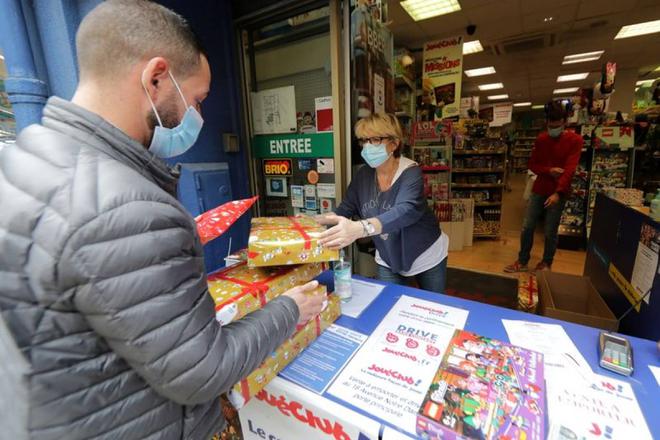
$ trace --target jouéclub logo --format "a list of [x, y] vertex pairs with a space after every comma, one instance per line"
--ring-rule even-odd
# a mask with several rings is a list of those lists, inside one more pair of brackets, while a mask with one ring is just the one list
[[256, 396], [257, 399], [273, 407], [278, 409], [280, 413], [287, 417], [291, 417], [337, 440], [352, 440], [350, 436], [345, 432], [342, 425], [337, 421], [332, 421], [326, 418], [322, 418], [314, 414], [312, 410], [306, 408], [299, 402], [293, 400], [288, 401], [284, 395], [277, 396], [269, 394], [265, 389], [259, 392]]

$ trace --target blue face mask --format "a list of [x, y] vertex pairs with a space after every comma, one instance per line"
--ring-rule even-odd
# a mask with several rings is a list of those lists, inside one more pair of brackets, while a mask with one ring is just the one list
[[390, 155], [387, 151], [386, 144], [382, 144], [374, 145], [369, 143], [365, 143], [362, 149], [361, 154], [362, 157], [369, 166], [373, 168], [376, 168], [384, 163], [388, 159]]
[[564, 129], [563, 125], [559, 127], [552, 128], [548, 128], [548, 132], [549, 136], [553, 138], [557, 138], [560, 137]]
[[160, 158], [169, 158], [183, 154], [192, 147], [198, 137], [203, 125], [203, 119], [193, 106], [188, 106], [178, 84], [172, 74], [168, 72], [170, 77], [187, 109], [180, 123], [175, 127], [171, 128], [167, 128], [163, 126], [161, 119], [149, 94], [143, 84], [146, 93], [155, 115], [160, 125], [155, 127], [153, 136], [148, 150]]

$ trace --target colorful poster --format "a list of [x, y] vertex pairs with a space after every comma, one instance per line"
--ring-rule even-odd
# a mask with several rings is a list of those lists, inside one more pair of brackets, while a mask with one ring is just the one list
[[379, 423], [277, 376], [244, 407], [239, 411], [239, 415], [244, 439], [251, 440], [277, 439], [282, 440], [317, 439], [322, 440], [378, 440], [380, 427]]
[[550, 428], [548, 440], [563, 440], [567, 439], [594, 440], [598, 439], [617, 440], [651, 440], [652, 437], [637, 401], [632, 388], [629, 383], [621, 381], [600, 375], [593, 375], [591, 382], [566, 380], [548, 387], [547, 397], [549, 414]]
[[446, 440], [477, 439], [492, 440], [501, 439], [545, 440], [545, 402], [543, 366], [543, 355], [536, 352], [507, 344], [500, 341], [457, 329], [422, 404], [417, 421], [417, 433], [420, 437]]
[[423, 95], [424, 104], [433, 106], [436, 120], [460, 115], [460, 110], [462, 75], [463, 41], [462, 35], [450, 38], [428, 42], [424, 45], [423, 79]]
[[414, 434], [417, 413], [447, 346], [456, 328], [462, 328], [466, 322], [468, 311], [406, 296], [402, 296], [384, 318], [365, 343], [328, 389], [329, 393], [381, 419], [395, 422], [403, 430]]
[[644, 296], [644, 301], [649, 304], [651, 296], [646, 294], [651, 290], [658, 267], [658, 259], [660, 248], [660, 231], [650, 224], [642, 224], [641, 231], [632, 275], [631, 284], [635, 289], [640, 298]]

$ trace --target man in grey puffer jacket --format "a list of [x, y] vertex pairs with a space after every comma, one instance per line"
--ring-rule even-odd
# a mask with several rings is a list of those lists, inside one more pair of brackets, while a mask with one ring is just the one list
[[89, 13], [81, 25], [76, 39], [81, 81], [72, 102], [52, 97], [44, 110], [42, 124], [23, 129], [15, 145], [4, 149], [0, 155], [0, 370], [0, 438], [71, 439], [207, 439], [224, 427], [218, 396], [252, 371], [294, 331], [295, 325], [320, 312], [323, 297], [308, 295], [317, 282], [294, 288], [256, 312], [222, 328], [214, 320], [214, 304], [207, 291], [202, 249], [193, 220], [175, 198], [176, 179], [164, 162], [148, 150], [157, 123], [170, 128], [178, 126], [187, 108], [184, 101], [198, 110], [209, 89], [210, 75], [208, 63], [186, 22], [171, 10], [143, 0], [108, 0]]

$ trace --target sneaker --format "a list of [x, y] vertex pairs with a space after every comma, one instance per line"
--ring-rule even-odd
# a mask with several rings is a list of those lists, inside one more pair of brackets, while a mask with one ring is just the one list
[[533, 272], [547, 271], [551, 271], [551, 265], [550, 265], [545, 262], [541, 261], [535, 267]]
[[513, 264], [509, 265], [504, 268], [504, 272], [509, 273], [528, 272], [529, 270], [527, 264], [522, 264], [518, 261], [515, 261]]

